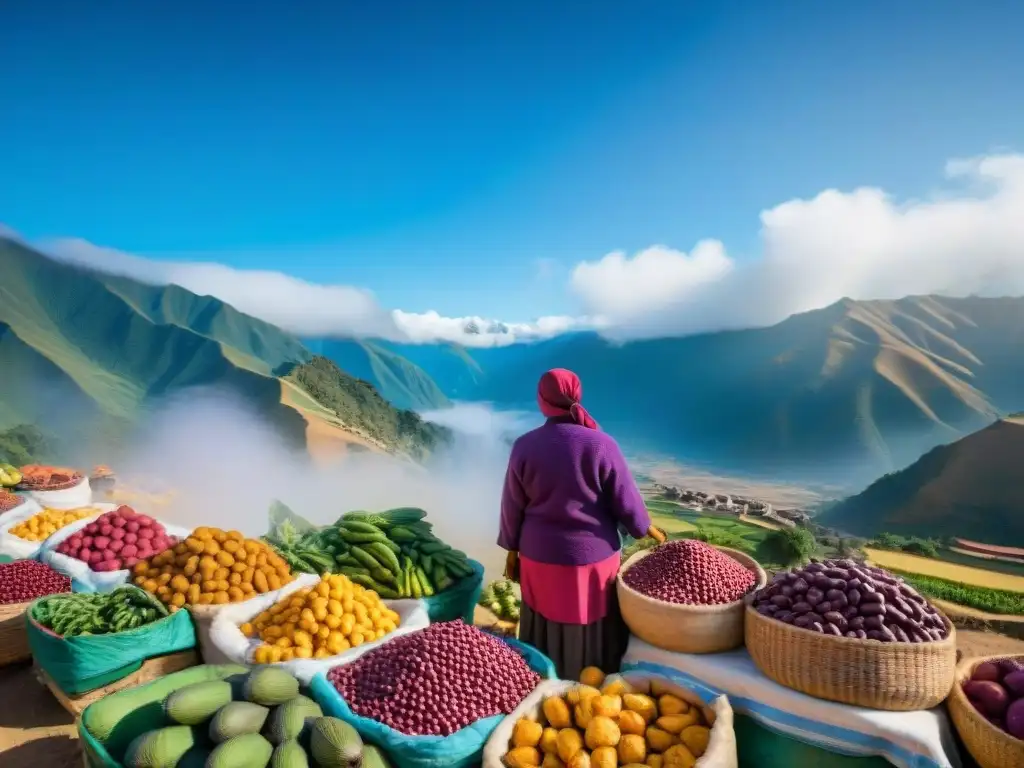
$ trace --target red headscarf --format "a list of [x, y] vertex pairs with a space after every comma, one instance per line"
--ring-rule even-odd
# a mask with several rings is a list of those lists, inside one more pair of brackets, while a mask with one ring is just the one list
[[581, 404], [582, 386], [579, 377], [568, 369], [556, 368], [543, 374], [538, 384], [537, 401], [542, 414], [549, 418], [571, 416], [576, 423], [591, 429], [599, 429], [598, 425]]

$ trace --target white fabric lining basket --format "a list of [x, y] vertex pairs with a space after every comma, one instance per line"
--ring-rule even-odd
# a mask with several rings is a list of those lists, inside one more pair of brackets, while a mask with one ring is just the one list
[[[48, 538], [41, 541], [29, 541], [10, 533], [9, 529], [51, 507], [41, 507], [35, 500], [30, 498], [13, 510], [0, 517], [0, 553], [17, 559], [30, 559], [36, 557], [50, 539], [63, 532], [63, 528], [59, 530]], [[116, 506], [108, 504], [85, 504], [80, 507], [96, 508], [97, 512], [95, 516], [82, 519], [88, 521]], [[66, 529], [82, 521], [77, 521], [66, 527]], [[70, 507], [61, 511], [65, 511], [76, 507]]]
[[[608, 678], [621, 677], [634, 692], [651, 694], [653, 684], [657, 694], [672, 694], [692, 705], [700, 707], [707, 721], [711, 725], [709, 742], [705, 753], [695, 762], [695, 768], [738, 768], [738, 759], [732, 708], [726, 696], [720, 695], [709, 702], [704, 701], [697, 694], [666, 678], [643, 672], [628, 672]], [[537, 720], [542, 714], [543, 700], [554, 695], [562, 695], [579, 684], [573, 681], [553, 680], [543, 682], [526, 697], [516, 709], [501, 722], [488, 739], [483, 752], [482, 768], [504, 768], [503, 756], [509, 751], [513, 730], [516, 722], [526, 715]]]
[[[99, 592], [108, 592], [128, 582], [131, 575], [130, 569], [105, 572], [94, 571], [84, 562], [55, 551], [59, 545], [107, 512], [117, 510], [120, 505], [105, 503], [88, 505], [103, 509], [100, 514], [76, 522], [63, 528], [44, 542], [39, 559], [59, 572], [72, 578], [87, 588]], [[191, 533], [190, 529], [170, 525], [150, 515], [146, 515], [163, 526], [167, 534], [181, 539], [186, 537]]]
[[[253, 651], [264, 642], [256, 638], [246, 638], [239, 626], [249, 621], [284, 598], [305, 587], [316, 586], [321, 577], [310, 574], [301, 574], [292, 582], [279, 589], [243, 602], [219, 606], [212, 612], [205, 612], [211, 606], [201, 606], [192, 616], [208, 614], [196, 622], [201, 656], [206, 664], [240, 664], [255, 665], [252, 659]], [[353, 661], [370, 651], [397, 637], [425, 628], [430, 624], [426, 604], [421, 600], [384, 600], [386, 605], [400, 615], [399, 627], [381, 639], [353, 648], [338, 655], [321, 659], [297, 659], [272, 665], [286, 670], [296, 677], [307, 686], [316, 674]]]
[[51, 491], [28, 491], [27, 495], [34, 500], [42, 507], [56, 509], [68, 509], [85, 506], [90, 506], [92, 501], [92, 491], [88, 476], [84, 478], [73, 487], [61, 490]]

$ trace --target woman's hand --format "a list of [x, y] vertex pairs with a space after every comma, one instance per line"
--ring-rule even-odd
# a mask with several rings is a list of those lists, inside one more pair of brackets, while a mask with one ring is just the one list
[[504, 573], [505, 578], [518, 583], [519, 581], [519, 559], [518, 552], [514, 551], [509, 551], [506, 558], [506, 565]]
[[653, 538], [660, 544], [664, 543], [667, 538], [665, 532], [651, 524], [647, 532], [647, 536]]

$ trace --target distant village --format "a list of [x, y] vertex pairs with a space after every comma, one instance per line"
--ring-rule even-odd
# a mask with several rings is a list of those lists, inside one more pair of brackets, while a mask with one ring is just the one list
[[655, 484], [653, 489], [664, 499], [674, 501], [694, 511], [713, 511], [721, 513], [732, 513], [738, 517], [746, 516], [763, 518], [788, 527], [807, 524], [811, 517], [808, 511], [799, 509], [775, 509], [772, 504], [759, 500], [730, 494], [710, 493], [694, 489]]

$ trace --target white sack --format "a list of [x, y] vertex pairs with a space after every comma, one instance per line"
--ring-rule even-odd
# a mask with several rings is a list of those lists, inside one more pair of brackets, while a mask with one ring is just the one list
[[[257, 638], [246, 638], [240, 630], [240, 625], [250, 621], [282, 599], [303, 588], [319, 584], [320, 577], [304, 573], [279, 590], [239, 603], [220, 606], [210, 622], [209, 629], [198, 633], [201, 656], [206, 664], [242, 664], [253, 665], [252, 657], [254, 650], [265, 642]], [[385, 637], [349, 650], [338, 655], [321, 659], [300, 659], [274, 664], [296, 676], [304, 685], [308, 685], [316, 674], [350, 662], [394, 638], [425, 628], [429, 625], [429, 617], [425, 602], [419, 600], [384, 600], [385, 604], [399, 615], [399, 627]]]
[[88, 477], [84, 477], [79, 483], [72, 487], [64, 490], [50, 491], [28, 491], [27, 495], [45, 508], [62, 509], [69, 509], [91, 505], [92, 497], [92, 491]]
[[[106, 572], [95, 572], [84, 562], [55, 551], [59, 545], [107, 512], [117, 510], [120, 505], [105, 503], [90, 504], [102, 511], [94, 517], [86, 518], [61, 529], [44, 542], [38, 559], [61, 573], [74, 579], [87, 589], [98, 592], [108, 592], [127, 582], [131, 574], [129, 569]], [[191, 529], [166, 524], [156, 518], [152, 519], [163, 525], [168, 535], [183, 539], [191, 533]]]
[[[652, 693], [652, 683], [657, 686], [657, 694], [671, 694], [701, 708], [705, 718], [711, 727], [710, 739], [706, 751], [695, 763], [695, 768], [738, 768], [737, 747], [734, 730], [733, 711], [726, 696], [720, 694], [707, 702], [694, 692], [663, 676], [641, 672], [628, 672], [620, 675], [636, 693]], [[484, 747], [482, 768], [504, 768], [503, 757], [509, 750], [515, 723], [524, 716], [541, 719], [543, 700], [550, 696], [564, 694], [579, 683], [562, 680], [551, 680], [541, 682], [509, 716], [505, 717], [492, 733]]]
[[[29, 559], [34, 557], [38, 554], [49, 539], [41, 541], [30, 541], [9, 533], [9, 529], [26, 520], [44, 511], [35, 500], [29, 499], [24, 503], [0, 517], [0, 553], [16, 559]], [[95, 507], [97, 511], [96, 516], [114, 507], [108, 504], [86, 504], [85, 507]], [[62, 529], [49, 538], [62, 532]]]

